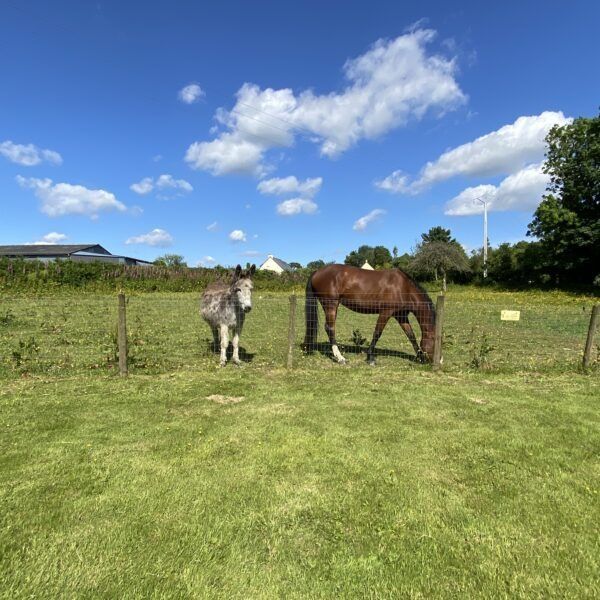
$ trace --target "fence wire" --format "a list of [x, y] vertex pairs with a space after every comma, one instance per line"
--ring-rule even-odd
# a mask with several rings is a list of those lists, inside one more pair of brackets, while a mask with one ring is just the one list
[[[443, 342], [444, 370], [479, 369], [493, 371], [575, 370], [580, 366], [592, 303], [541, 304], [515, 301], [454, 298], [450, 295], [446, 299]], [[0, 297], [0, 374], [9, 377], [37, 374], [57, 374], [96, 371], [115, 374], [118, 370], [117, 324], [117, 300], [115, 296], [83, 294], [78, 296], [24, 297]], [[130, 372], [162, 373], [184, 368], [203, 369], [216, 368], [220, 359], [210, 329], [200, 316], [200, 297], [192, 293], [162, 294], [130, 295], [127, 300], [128, 363]], [[252, 311], [247, 315], [240, 339], [240, 359], [249, 367], [282, 367], [287, 363], [289, 346], [290, 304], [289, 295], [254, 293]], [[363, 314], [340, 305], [335, 323], [335, 336], [340, 352], [352, 366], [364, 363], [379, 314]], [[314, 352], [308, 356], [302, 350], [305, 334], [306, 298], [298, 295], [293, 326], [292, 355], [294, 365], [306, 368], [331, 368], [334, 364], [323, 310], [319, 303]], [[415, 368], [415, 350], [398, 321], [394, 303], [381, 300], [378, 309], [392, 313], [377, 343], [375, 357], [378, 364], [395, 368]], [[499, 313], [506, 308], [520, 311], [520, 321], [502, 321]], [[423, 333], [412, 313], [408, 319], [419, 342]], [[593, 360], [598, 366], [600, 356], [599, 334], [594, 345]], [[433, 326], [429, 312], [420, 319], [427, 326]]]

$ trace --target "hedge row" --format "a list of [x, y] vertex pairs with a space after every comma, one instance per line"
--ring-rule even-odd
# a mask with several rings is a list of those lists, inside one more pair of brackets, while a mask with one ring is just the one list
[[[125, 291], [144, 291], [185, 292], [201, 290], [214, 281], [227, 281], [231, 276], [231, 270], [220, 268], [171, 268], [155, 266], [138, 266], [116, 265], [98, 262], [85, 263], [66, 260], [47, 262], [2, 258], [0, 262], [0, 290], [6, 293], [15, 292], [26, 292], [45, 293], [55, 291], [72, 289], [103, 292], [121, 289]], [[256, 288], [267, 291], [303, 291], [309, 273], [303, 270], [296, 272], [279, 275], [266, 271], [257, 271], [254, 279]]]

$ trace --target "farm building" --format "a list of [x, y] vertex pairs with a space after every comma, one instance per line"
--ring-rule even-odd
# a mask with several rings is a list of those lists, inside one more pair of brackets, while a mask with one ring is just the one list
[[273, 256], [274, 255], [268, 255], [267, 259], [260, 265], [259, 270], [266, 270], [274, 272], [278, 274], [285, 272], [290, 272], [294, 270], [289, 264], [282, 260]]
[[365, 261], [361, 268], [367, 270], [374, 270], [374, 269], [369, 263], [366, 259]]
[[152, 265], [147, 261], [126, 256], [114, 255], [99, 244], [89, 244], [69, 245], [49, 244], [45, 245], [37, 244], [30, 244], [26, 245], [6, 245], [0, 246], [0, 257], [13, 258], [21, 258], [27, 260], [39, 260], [44, 262], [53, 261], [58, 259], [82, 262], [101, 262], [139, 266]]

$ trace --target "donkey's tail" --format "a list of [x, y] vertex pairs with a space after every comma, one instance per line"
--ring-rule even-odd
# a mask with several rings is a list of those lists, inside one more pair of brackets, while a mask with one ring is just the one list
[[318, 329], [318, 309], [317, 300], [312, 285], [312, 273], [308, 280], [306, 287], [305, 316], [306, 331], [303, 346], [303, 350], [306, 352], [311, 352], [315, 347]]

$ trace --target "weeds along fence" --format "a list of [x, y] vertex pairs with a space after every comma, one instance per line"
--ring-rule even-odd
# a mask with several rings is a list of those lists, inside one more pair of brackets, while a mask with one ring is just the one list
[[[596, 369], [600, 364], [600, 346], [597, 339], [589, 336], [592, 308], [591, 302], [553, 303], [514, 301], [509, 305], [502, 299], [452, 297], [446, 296], [442, 338], [443, 369], [450, 372], [471, 369], [504, 372], [557, 370], [573, 371], [581, 368], [584, 349], [588, 348], [588, 366]], [[17, 296], [0, 298], [0, 375], [6, 377], [94, 372], [119, 373], [118, 301], [116, 295], [83, 294], [68, 296], [33, 297]], [[219, 362], [209, 326], [200, 318], [198, 293], [154, 293], [128, 296], [125, 303], [127, 326], [127, 365], [130, 372], [164, 373], [179, 369], [215, 369]], [[240, 340], [240, 356], [247, 368], [341, 368], [332, 360], [323, 311], [319, 305], [315, 352], [308, 356], [301, 347], [304, 340], [306, 299], [298, 295], [292, 303], [288, 294], [254, 293], [252, 311], [248, 314]], [[379, 316], [372, 314], [360, 314], [340, 305], [336, 321], [336, 338], [340, 351], [351, 367], [362, 365]], [[415, 351], [396, 318], [391, 317], [377, 343], [376, 359], [378, 367], [398, 369], [431, 368], [415, 362]], [[521, 312], [519, 321], [501, 321], [501, 311], [507, 308]], [[420, 341], [422, 331], [412, 314], [408, 319]]]

